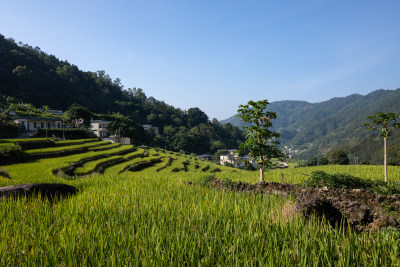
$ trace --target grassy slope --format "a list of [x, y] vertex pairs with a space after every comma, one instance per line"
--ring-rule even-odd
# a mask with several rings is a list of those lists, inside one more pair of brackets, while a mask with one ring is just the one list
[[[11, 180], [0, 177], [0, 185], [34, 182], [61, 182], [73, 185], [82, 190], [78, 195], [51, 205], [36, 199], [30, 200], [0, 201], [0, 222], [3, 229], [0, 233], [0, 265], [146, 265], [158, 266], [163, 265], [263, 265], [268, 264], [276, 266], [285, 265], [380, 265], [399, 264], [398, 247], [392, 237], [383, 233], [373, 236], [369, 233], [359, 234], [351, 232], [344, 233], [338, 232], [323, 224], [319, 226], [303, 220], [302, 216], [295, 214], [292, 200], [279, 197], [224, 192], [186, 185], [185, 180], [194, 181], [205, 174], [200, 170], [208, 164], [212, 167], [206, 174], [215, 167], [208, 163], [200, 161], [199, 171], [171, 173], [172, 166], [157, 173], [154, 169], [164, 165], [165, 161], [139, 172], [127, 172], [117, 175], [118, 165], [106, 169], [106, 174], [71, 180], [66, 180], [52, 176], [51, 169], [86, 156], [94, 155], [95, 151], [83, 154], [8, 166], [4, 167], [11, 174]], [[320, 169], [330, 172], [347, 172], [357, 176], [374, 178], [382, 174], [382, 166], [323, 166], [271, 171], [266, 174], [266, 179], [280, 182], [282, 172], [288, 182], [301, 183], [313, 169]], [[223, 172], [215, 173], [216, 177], [253, 182], [258, 181], [258, 172], [233, 171], [229, 168], [218, 166]], [[389, 168], [392, 179], [400, 180], [400, 167]], [[177, 166], [186, 159], [175, 154]], [[160, 152], [159, 156], [171, 156]], [[150, 151], [150, 156], [156, 152]]]

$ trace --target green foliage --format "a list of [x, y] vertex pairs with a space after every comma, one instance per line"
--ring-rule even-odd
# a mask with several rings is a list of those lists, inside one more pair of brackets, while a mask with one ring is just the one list
[[256, 160], [259, 165], [261, 170], [260, 175], [260, 181], [264, 181], [262, 172], [266, 168], [272, 166], [272, 158], [282, 157], [283, 155], [281, 151], [276, 146], [280, 143], [275, 139], [280, 137], [279, 133], [271, 131], [272, 124], [271, 120], [276, 118], [276, 113], [267, 111], [266, 109], [269, 104], [268, 100], [257, 101], [259, 102], [250, 101], [245, 105], [239, 105], [238, 113], [239, 113], [238, 117], [242, 119], [244, 123], [251, 124], [247, 126], [242, 127], [246, 139], [244, 143], [240, 145], [239, 153], [244, 153], [245, 151], [249, 151], [249, 155]]
[[188, 124], [190, 128], [191, 128], [200, 124], [204, 123], [208, 123], [208, 116], [202, 111], [198, 108], [197, 107], [195, 108], [190, 108], [188, 111]]
[[391, 181], [387, 183], [380, 182], [376, 182], [376, 184], [372, 191], [376, 192], [377, 194], [392, 195], [399, 195], [400, 193], [400, 182], [395, 182]]
[[24, 157], [25, 155], [21, 147], [21, 146], [13, 144], [7, 144], [9, 145], [4, 145], [0, 146], [0, 164], [8, 164], [15, 163], [21, 161]]
[[384, 140], [384, 170], [385, 180], [386, 184], [388, 181], [387, 166], [387, 138], [391, 135], [392, 129], [393, 128], [400, 128], [400, 122], [396, 122], [400, 117], [397, 113], [393, 112], [384, 113], [380, 112], [376, 114], [368, 117], [369, 122], [368, 122], [363, 125], [368, 126], [368, 131], [372, 131], [377, 129], [378, 126], [380, 128], [381, 136], [383, 136]]
[[90, 128], [91, 124], [91, 120], [92, 114], [87, 108], [80, 105], [76, 103], [74, 103], [69, 107], [65, 113], [65, 117], [66, 116], [68, 121], [73, 127], [78, 128], [86, 128], [86, 129]]
[[329, 164], [329, 162], [328, 158], [324, 157], [320, 157], [317, 161], [317, 165], [325, 165]]
[[314, 166], [318, 165], [318, 161], [316, 157], [315, 157], [308, 159], [304, 164], [304, 166]]
[[388, 164], [394, 166], [400, 166], [400, 144], [396, 144], [388, 148]]
[[45, 138], [29, 138], [25, 139], [5, 139], [8, 141], [17, 145], [21, 146], [21, 147], [23, 150], [34, 149], [42, 148], [51, 147], [55, 145], [54, 140], [49, 139]]
[[315, 187], [321, 187], [326, 186], [332, 188], [360, 189], [366, 189], [371, 190], [378, 194], [393, 195], [400, 194], [400, 182], [392, 182], [386, 183], [363, 178], [359, 178], [349, 174], [343, 173], [328, 173], [324, 171], [312, 171], [310, 177], [305, 183], [306, 186]]
[[355, 177], [351, 175], [342, 173], [327, 173], [323, 171], [313, 171], [310, 176], [310, 178], [306, 181], [305, 185], [312, 187], [321, 187], [325, 186], [333, 188], [343, 188], [352, 189], [361, 188], [370, 189], [376, 185], [373, 181], [366, 179]]
[[131, 138], [132, 142], [136, 144], [148, 144], [148, 138], [145, 131], [142, 126], [132, 119], [118, 112], [110, 115], [104, 116], [109, 122], [107, 128], [110, 134], [114, 134], [120, 137], [127, 137]]
[[[330, 150], [347, 146], [357, 146], [367, 135], [363, 123], [365, 122], [366, 114], [374, 114], [378, 112], [396, 112], [400, 114], [400, 88], [395, 90], [376, 90], [365, 96], [359, 95], [352, 95], [345, 97], [335, 98], [319, 103], [310, 103], [303, 101], [277, 101], [270, 104], [269, 109], [276, 112], [277, 118], [274, 122], [274, 130], [281, 133], [280, 142], [282, 146], [288, 146], [298, 150], [306, 150], [300, 154], [301, 159], [306, 159], [326, 154]], [[358, 156], [360, 161], [367, 160], [375, 164], [382, 164], [382, 158], [381, 149], [375, 151], [375, 147], [370, 138], [361, 144], [357, 152], [351, 154]], [[228, 122], [236, 126], [242, 127], [243, 123], [236, 115], [222, 122]], [[400, 134], [396, 135], [392, 134], [393, 144], [400, 142]], [[380, 142], [378, 147], [382, 147]]]
[[96, 138], [97, 136], [91, 131], [87, 129], [81, 128], [76, 128], [56, 129], [47, 129], [39, 128], [37, 132], [34, 137], [38, 137], [38, 138], [46, 136], [46, 130], [47, 132], [47, 136], [51, 137], [61, 138], [72, 139], [83, 139]]
[[213, 181], [217, 178], [213, 175], [206, 175], [199, 177], [196, 181], [197, 184], [204, 187], [209, 187], [212, 181]]
[[[191, 108], [187, 111], [174, 107], [152, 97], [147, 97], [143, 89], [139, 88], [129, 88], [125, 90], [121, 84], [121, 80], [117, 78], [113, 80], [105, 71], [89, 72], [82, 71], [76, 66], [25, 44], [19, 44], [0, 35], [0, 50], [5, 63], [0, 65], [0, 94], [11, 96], [10, 101], [14, 103], [13, 109], [19, 113], [28, 116], [43, 117], [43, 112], [34, 106], [52, 105], [54, 109], [67, 110], [74, 102], [97, 114], [92, 117], [100, 117], [111, 121], [113, 118], [108, 119], [109, 115], [101, 115], [119, 113], [135, 122], [125, 133], [136, 144], [149, 144], [149, 139], [142, 129], [141, 125], [150, 123], [159, 128], [161, 135], [153, 138], [152, 144], [161, 147], [167, 147], [178, 152], [181, 149], [199, 154], [209, 152], [213, 153], [221, 148], [234, 148], [244, 140], [239, 128], [228, 124], [222, 124], [217, 121], [210, 123], [206, 114], [198, 108]], [[83, 125], [87, 120], [88, 116], [69, 114], [74, 117], [70, 123], [76, 126]], [[166, 126], [174, 129], [174, 134], [162, 132]], [[4, 106], [8, 105], [7, 98], [1, 97], [0, 105]], [[184, 137], [180, 127], [186, 128], [189, 136]], [[33, 104], [16, 103], [21, 101]], [[13, 133], [5, 137], [14, 137]], [[50, 113], [45, 116], [54, 116]], [[0, 134], [5, 132], [0, 130]]]
[[0, 107], [0, 138], [9, 138], [16, 137], [19, 126], [20, 125], [16, 123], [12, 120], [14, 119], [9, 115], [7, 108], [6, 110], [2, 110]]
[[339, 150], [334, 150], [330, 152], [327, 154], [327, 158], [329, 161], [329, 163], [337, 165], [348, 165], [350, 161], [348, 156], [346, 152], [344, 150], [338, 149]]
[[386, 113], [379, 112], [376, 114], [368, 117], [369, 122], [363, 124], [368, 127], [368, 131], [373, 131], [377, 129], [378, 126], [380, 128], [380, 132], [383, 137], [388, 138], [391, 134], [391, 128], [395, 127], [398, 128], [400, 127], [400, 123], [396, 122], [398, 118], [400, 118], [398, 114], [394, 112], [390, 112]]

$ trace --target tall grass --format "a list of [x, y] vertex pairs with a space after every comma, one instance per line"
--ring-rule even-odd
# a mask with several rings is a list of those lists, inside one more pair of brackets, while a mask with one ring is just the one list
[[129, 265], [163, 266], [168, 265], [203, 265], [207, 266], [228, 265], [267, 265], [276, 266], [287, 265], [355, 266], [366, 265], [385, 265], [398, 264], [397, 251], [394, 241], [395, 236], [364, 234], [334, 230], [327, 225], [305, 220], [294, 212], [292, 200], [266, 195], [229, 193], [184, 185], [183, 180], [190, 177], [182, 178], [182, 174], [165, 173], [161, 176], [145, 170], [137, 173], [124, 174], [119, 176], [109, 175], [88, 178], [90, 186], [85, 186], [80, 194], [70, 199], [65, 199], [51, 205], [45, 201], [33, 200], [4, 201], [0, 203], [0, 220], [2, 227], [0, 234], [0, 265], [94, 265], [98, 266]]
[[[232, 265], [293, 266], [298, 265], [331, 266], [400, 265], [400, 238], [397, 232], [358, 233], [351, 230], [333, 229], [327, 224], [305, 219], [296, 212], [294, 200], [276, 196], [247, 193], [237, 193], [212, 190], [198, 186], [189, 186], [184, 181], [195, 181], [205, 173], [194, 171], [171, 173], [172, 166], [159, 172], [154, 171], [164, 165], [169, 154], [150, 152], [150, 157], [133, 159], [107, 168], [105, 174], [68, 180], [53, 176], [51, 170], [60, 166], [83, 159], [93, 157], [93, 161], [85, 167], [95, 165], [98, 155], [114, 155], [108, 151], [119, 151], [121, 147], [107, 151], [91, 152], [63, 157], [39, 160], [35, 162], [11, 165], [4, 167], [13, 179], [0, 178], [0, 186], [4, 185], [33, 182], [63, 182], [77, 187], [81, 191], [75, 196], [52, 203], [39, 199], [24, 199], [0, 201], [0, 266], [35, 266], [39, 265], [76, 266], [80, 265], [103, 266], [170, 266], [184, 265], [221, 266]], [[379, 177], [381, 166], [320, 166], [297, 169], [274, 170], [266, 173], [266, 180], [280, 182], [283, 174], [287, 182], [302, 183], [309, 177], [304, 175], [318, 169], [328, 172], [342, 172], [365, 178]], [[258, 182], [258, 172], [237, 171], [231, 168], [217, 166], [223, 171], [214, 174], [218, 177], [251, 182]], [[142, 171], [118, 173], [126, 165], [141, 160], [148, 160], [156, 157], [165, 157], [163, 162]], [[174, 154], [176, 167], [181, 167], [186, 158]], [[388, 169], [393, 178], [400, 173], [400, 167]], [[200, 169], [209, 164], [211, 171], [216, 166], [200, 161]], [[127, 159], [135, 154], [126, 152], [122, 157]]]

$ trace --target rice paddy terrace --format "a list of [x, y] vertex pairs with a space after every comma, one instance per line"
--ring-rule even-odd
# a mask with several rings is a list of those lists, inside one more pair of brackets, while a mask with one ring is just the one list
[[[3, 165], [0, 170], [0, 186], [29, 183], [64, 183], [76, 187], [79, 191], [76, 195], [51, 202], [44, 198], [19, 198], [0, 201], [0, 265], [94, 265], [99, 266], [122, 265], [136, 266], [195, 265], [213, 266], [220, 265], [320, 265], [333, 266], [400, 265], [400, 237], [397, 231], [359, 232], [344, 227], [334, 228], [327, 223], [307, 220], [295, 210], [293, 198], [247, 192], [238, 193], [188, 185], [187, 181], [195, 183], [203, 177], [212, 175], [220, 179], [228, 178], [233, 181], [256, 182], [258, 173], [244, 171], [218, 165], [190, 156], [154, 148], [115, 144], [94, 139], [66, 141], [30, 140], [0, 140], [0, 146], [9, 146], [17, 142], [24, 149], [24, 159], [19, 163]], [[317, 169], [347, 173], [366, 178], [380, 178], [382, 170], [380, 166], [324, 166], [308, 168], [277, 170], [266, 173], [266, 180], [278, 182], [303, 183], [311, 172]], [[393, 180], [400, 180], [400, 167], [390, 167], [389, 172]]]

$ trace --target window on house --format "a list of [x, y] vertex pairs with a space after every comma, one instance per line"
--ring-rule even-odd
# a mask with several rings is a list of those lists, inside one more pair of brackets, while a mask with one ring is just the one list
[[37, 128], [37, 125], [35, 121], [34, 124], [34, 128]]
[[44, 123], [41, 123], [41, 128], [44, 128]]
[[50, 128], [50, 123], [48, 123], [47, 126], [47, 128]]

